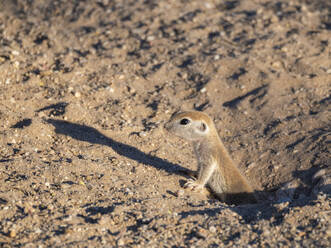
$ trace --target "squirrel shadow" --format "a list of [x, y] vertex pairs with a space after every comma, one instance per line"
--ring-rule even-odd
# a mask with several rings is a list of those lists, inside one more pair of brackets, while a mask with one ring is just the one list
[[88, 142], [94, 144], [98, 144], [108, 146], [112, 148], [116, 153], [120, 155], [136, 161], [145, 165], [153, 166], [154, 168], [168, 172], [168, 173], [182, 175], [186, 170], [186, 169], [176, 164], [174, 164], [158, 157], [147, 154], [134, 147], [114, 140], [104, 135], [100, 132], [94, 128], [84, 125], [73, 123], [67, 121], [52, 119], [47, 119], [46, 122], [51, 124], [55, 127], [55, 131], [57, 134], [61, 134], [69, 136], [77, 140]]

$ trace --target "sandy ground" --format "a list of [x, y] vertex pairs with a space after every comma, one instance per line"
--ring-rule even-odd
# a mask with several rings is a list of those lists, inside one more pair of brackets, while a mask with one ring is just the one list
[[[331, 6], [330, 1], [279, 0], [227, 1], [41, 1], [1, 0], [0, 6], [0, 247], [305, 247], [331, 247], [331, 209], [330, 205], [331, 179], [330, 165], [331, 101]], [[255, 188], [260, 199], [258, 204], [236, 206], [223, 203], [201, 193], [194, 193], [182, 188], [187, 178], [184, 171], [196, 169], [196, 161], [189, 144], [164, 132], [162, 126], [176, 110], [203, 110], [212, 117], [223, 141], [233, 159]]]

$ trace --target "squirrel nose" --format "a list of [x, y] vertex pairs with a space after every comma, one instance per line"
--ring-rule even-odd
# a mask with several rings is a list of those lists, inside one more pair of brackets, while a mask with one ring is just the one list
[[170, 126], [169, 122], [166, 122], [163, 127], [165, 128], [163, 129], [169, 130]]

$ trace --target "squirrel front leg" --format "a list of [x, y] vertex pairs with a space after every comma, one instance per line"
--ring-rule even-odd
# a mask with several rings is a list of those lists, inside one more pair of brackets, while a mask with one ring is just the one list
[[202, 189], [207, 183], [211, 176], [214, 172], [217, 165], [215, 162], [213, 162], [209, 164], [200, 164], [199, 167], [198, 176], [196, 180], [192, 179], [189, 179], [187, 183], [183, 186], [186, 188], [188, 188], [194, 191]]

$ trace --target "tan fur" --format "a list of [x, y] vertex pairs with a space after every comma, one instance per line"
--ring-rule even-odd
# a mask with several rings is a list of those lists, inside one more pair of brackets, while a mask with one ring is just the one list
[[184, 186], [196, 191], [206, 186], [210, 188], [217, 198], [227, 203], [236, 204], [255, 203], [256, 199], [254, 195], [254, 191], [244, 176], [240, 172], [233, 162], [222, 142], [215, 127], [213, 122], [209, 116], [201, 112], [196, 111], [184, 112], [175, 114], [171, 118], [165, 125], [165, 129], [170, 132], [193, 143], [194, 149], [198, 161], [197, 180], [189, 180]]

